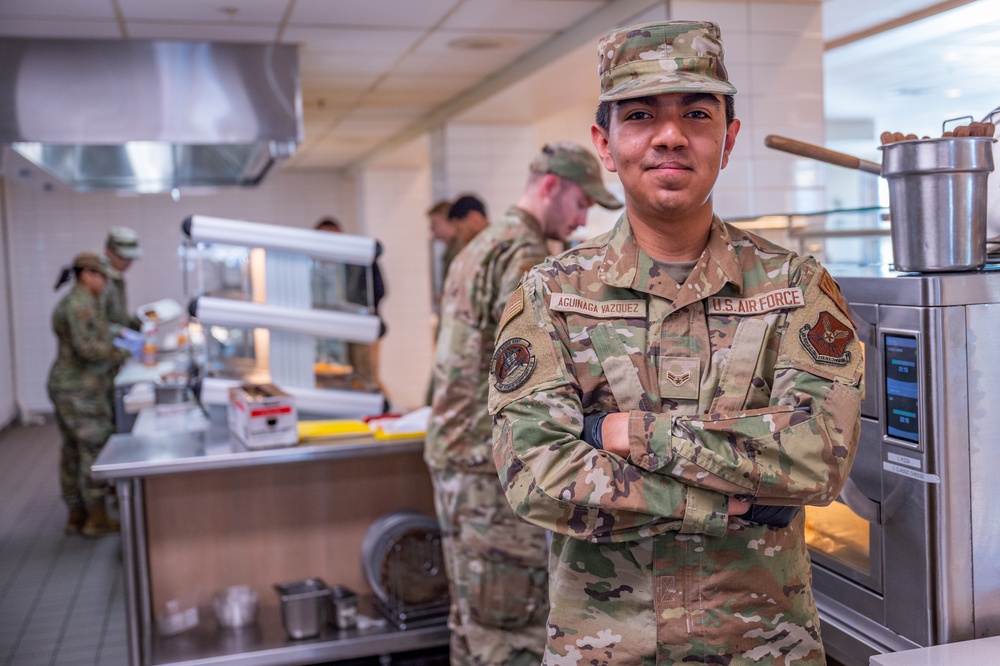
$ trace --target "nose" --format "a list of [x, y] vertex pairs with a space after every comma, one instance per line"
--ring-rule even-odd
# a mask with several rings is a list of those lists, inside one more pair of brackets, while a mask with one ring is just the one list
[[679, 118], [668, 116], [660, 119], [656, 127], [656, 131], [654, 137], [654, 145], [669, 150], [685, 147], [688, 143]]

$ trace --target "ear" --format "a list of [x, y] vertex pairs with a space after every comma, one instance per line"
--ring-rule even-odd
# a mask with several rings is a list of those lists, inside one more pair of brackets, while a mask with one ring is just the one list
[[610, 153], [608, 133], [598, 125], [594, 124], [591, 128], [592, 141], [597, 151], [602, 163], [608, 171], [613, 172], [617, 171], [613, 158]]
[[735, 119], [727, 128], [723, 155], [721, 164], [721, 168], [725, 168], [728, 163], [730, 154], [735, 145], [737, 135], [741, 124], [739, 119]]
[[539, 193], [544, 197], [550, 199], [558, 194], [561, 181], [559, 177], [553, 174], [548, 173], [543, 175], [541, 179], [538, 181]]

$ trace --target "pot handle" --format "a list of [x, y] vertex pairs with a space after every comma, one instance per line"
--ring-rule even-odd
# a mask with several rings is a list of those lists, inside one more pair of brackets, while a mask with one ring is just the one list
[[881, 168], [880, 164], [811, 144], [776, 135], [768, 135], [764, 142], [767, 147], [847, 168], [856, 169], [877, 175], [881, 175]]

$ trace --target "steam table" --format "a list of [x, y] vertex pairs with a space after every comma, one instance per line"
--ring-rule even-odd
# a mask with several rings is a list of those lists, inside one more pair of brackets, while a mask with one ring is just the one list
[[[166, 414], [150, 408], [141, 412], [132, 433], [112, 436], [92, 468], [94, 477], [116, 483], [121, 519], [130, 666], [233, 664], [252, 666], [315, 663], [447, 646], [450, 634], [444, 624], [398, 630], [391, 622], [363, 629], [340, 630], [330, 627], [316, 639], [290, 640], [282, 629], [277, 595], [270, 589], [276, 583], [319, 576], [329, 584], [343, 584], [362, 594], [361, 613], [377, 619], [360, 563], [361, 543], [368, 526], [381, 515], [398, 509], [414, 509], [433, 515], [432, 487], [422, 460], [423, 439], [379, 441], [366, 436], [277, 449], [249, 450], [227, 432], [223, 410], [214, 407], [210, 419], [193, 407]], [[260, 604], [257, 624], [242, 631], [217, 630], [207, 596], [233, 584], [249, 584], [259, 592]], [[201, 622], [197, 628], [168, 638], [157, 635], [153, 616], [169, 599], [187, 599], [199, 604]]]

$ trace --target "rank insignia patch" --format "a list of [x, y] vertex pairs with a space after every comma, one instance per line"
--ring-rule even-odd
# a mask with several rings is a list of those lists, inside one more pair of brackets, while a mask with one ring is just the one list
[[523, 338], [511, 338], [496, 349], [491, 362], [491, 374], [495, 379], [494, 386], [498, 391], [508, 393], [516, 390], [525, 384], [535, 369], [537, 360], [535, 355], [531, 353], [531, 344]]
[[854, 337], [854, 332], [827, 311], [822, 311], [815, 324], [803, 326], [799, 332], [799, 338], [802, 345], [816, 362], [840, 366], [847, 365], [851, 359], [851, 353], [846, 351], [846, 347]]

